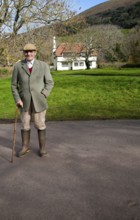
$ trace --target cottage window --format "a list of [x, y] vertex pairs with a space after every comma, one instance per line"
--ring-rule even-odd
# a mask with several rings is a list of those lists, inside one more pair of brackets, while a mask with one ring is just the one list
[[80, 66], [84, 66], [84, 62], [80, 62]]
[[62, 62], [62, 67], [67, 67], [68, 66], [68, 62]]
[[78, 62], [76, 62], [75, 61], [74, 66], [78, 66]]
[[92, 62], [89, 62], [89, 65], [92, 66]]

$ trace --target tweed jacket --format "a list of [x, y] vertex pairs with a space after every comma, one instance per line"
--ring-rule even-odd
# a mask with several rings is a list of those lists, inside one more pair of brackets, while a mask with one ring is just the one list
[[50, 93], [53, 87], [54, 83], [48, 66], [45, 62], [41, 61], [35, 60], [33, 65], [32, 72], [30, 73], [27, 67], [26, 61], [22, 60], [15, 64], [12, 76], [11, 84], [11, 88], [15, 103], [21, 99], [23, 102], [23, 110], [27, 112], [30, 106], [31, 98], [32, 98], [36, 112], [40, 112], [44, 110], [46, 110], [47, 106], [47, 100], [46, 100]]

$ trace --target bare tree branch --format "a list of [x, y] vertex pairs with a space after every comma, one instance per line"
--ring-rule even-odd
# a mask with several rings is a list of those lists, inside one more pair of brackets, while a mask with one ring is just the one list
[[37, 0], [39, 1], [31, 0], [5, 0], [3, 1], [1, 0], [0, 3], [1, 10], [0, 15], [0, 28], [2, 32], [2, 27], [4, 26], [8, 28], [16, 35], [19, 31], [20, 30], [27, 25], [38, 23], [38, 24], [43, 25], [49, 24], [56, 21], [64, 21], [68, 19], [74, 15], [74, 13], [70, 10], [70, 6], [67, 2], [71, 0]]

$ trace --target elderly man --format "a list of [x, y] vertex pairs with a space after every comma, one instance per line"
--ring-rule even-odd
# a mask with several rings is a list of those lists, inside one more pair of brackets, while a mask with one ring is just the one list
[[13, 71], [11, 83], [11, 87], [13, 96], [16, 104], [20, 110], [20, 116], [22, 124], [21, 134], [22, 138], [22, 148], [19, 153], [19, 157], [21, 157], [30, 151], [29, 145], [30, 139], [30, 127], [31, 117], [33, 118], [34, 124], [38, 131], [39, 149], [39, 154], [41, 157], [46, 156], [47, 152], [46, 151], [46, 125], [45, 120], [47, 105], [47, 99], [54, 85], [52, 77], [47, 63], [35, 59], [37, 50], [35, 44], [26, 44], [23, 49], [23, 53], [25, 57], [25, 59], [16, 63]]

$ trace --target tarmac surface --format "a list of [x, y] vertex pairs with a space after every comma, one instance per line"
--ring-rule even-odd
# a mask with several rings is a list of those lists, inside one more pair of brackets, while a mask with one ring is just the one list
[[[0, 220], [140, 220], [140, 120], [97, 120], [93, 121], [76, 121], [54, 122], [47, 122], [47, 143], [48, 155], [45, 159], [38, 156], [38, 143], [37, 132], [32, 123], [31, 144], [31, 152], [22, 158], [14, 157], [14, 163], [10, 163], [12, 150], [13, 124], [0, 124]], [[17, 126], [16, 150], [17, 152], [21, 149], [20, 122]]]

